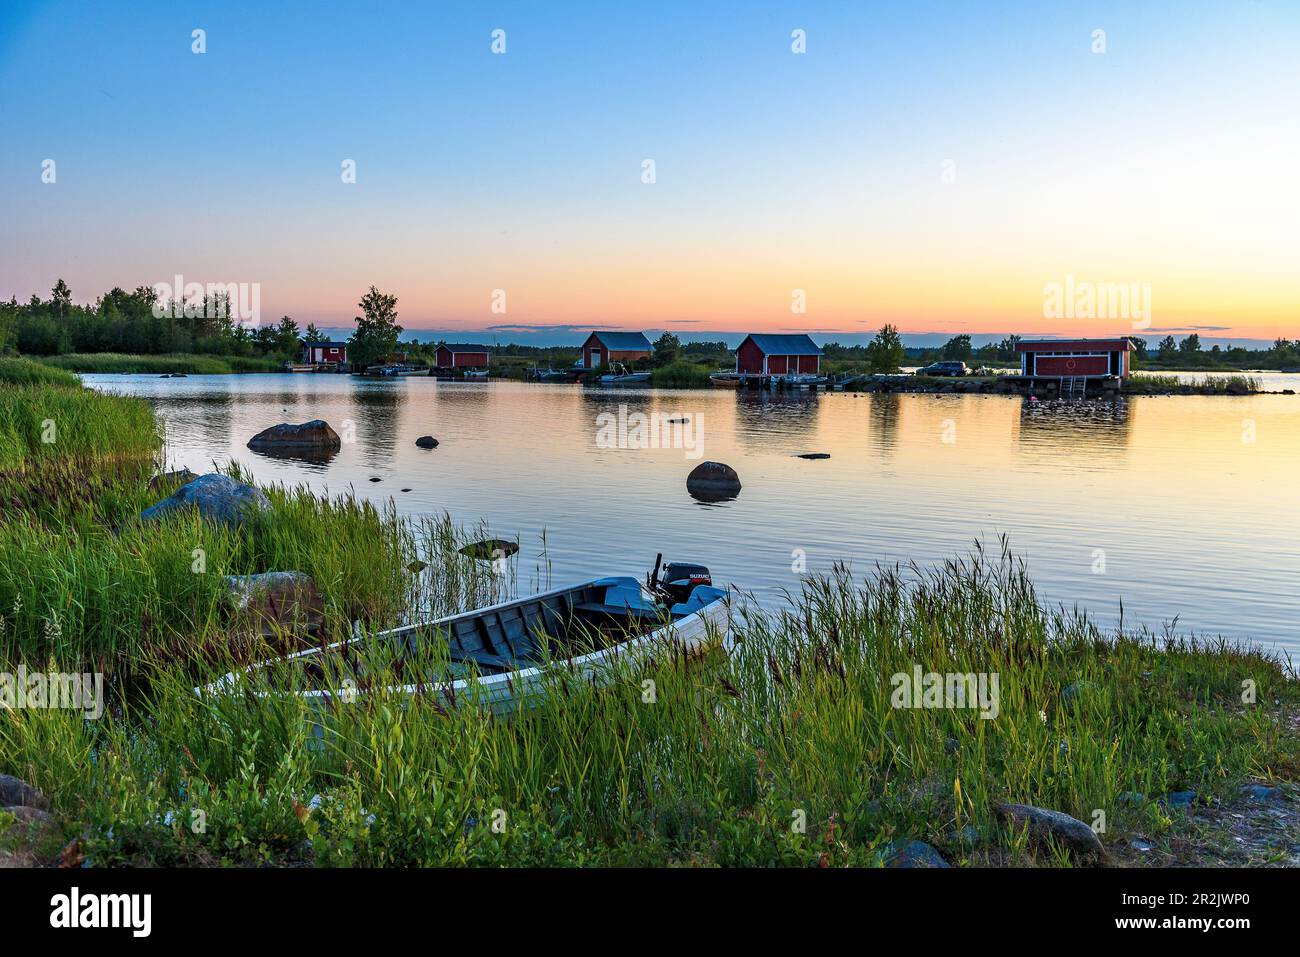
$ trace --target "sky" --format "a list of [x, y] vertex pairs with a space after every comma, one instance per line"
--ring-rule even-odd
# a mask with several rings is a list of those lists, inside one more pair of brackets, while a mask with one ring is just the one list
[[[1208, 342], [1300, 338], [1300, 1], [1247, 0], [1123, 3], [614, 2], [120, 3], [2, 0], [0, 21], [0, 297], [42, 295], [62, 276], [81, 302], [112, 288], [184, 281], [257, 284], [262, 322], [285, 315], [326, 328], [347, 327], [370, 284], [397, 295], [403, 326], [495, 341], [576, 341], [590, 328], [668, 330], [695, 339], [717, 333], [808, 331], [818, 340], [854, 341], [891, 322], [906, 334], [1199, 335]], [[1051, 307], [1061, 289], [1077, 310]], [[495, 30], [504, 31], [505, 52], [493, 53]]]

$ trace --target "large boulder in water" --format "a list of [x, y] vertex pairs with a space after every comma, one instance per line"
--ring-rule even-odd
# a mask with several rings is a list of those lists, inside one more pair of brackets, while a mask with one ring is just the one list
[[436, 448], [439, 444], [438, 440], [432, 436], [423, 436], [418, 438], [415, 443], [417, 447], [424, 449], [431, 449]]
[[738, 475], [734, 469], [723, 463], [707, 461], [695, 467], [687, 477], [688, 492], [694, 497], [703, 501], [716, 501], [733, 498], [738, 494], [742, 487]]
[[156, 521], [193, 508], [206, 520], [228, 525], [237, 525], [252, 513], [269, 508], [270, 502], [264, 492], [254, 486], [240, 482], [222, 473], [210, 473], [192, 480], [175, 491], [171, 496], [144, 510], [141, 514], [142, 521]]
[[264, 430], [248, 441], [247, 447], [257, 452], [272, 455], [308, 458], [328, 458], [341, 449], [341, 438], [324, 420], [313, 420], [299, 425], [282, 423]]
[[518, 552], [520, 546], [515, 542], [499, 539], [487, 539], [466, 545], [459, 549], [460, 554], [476, 559], [488, 561], [511, 556]]

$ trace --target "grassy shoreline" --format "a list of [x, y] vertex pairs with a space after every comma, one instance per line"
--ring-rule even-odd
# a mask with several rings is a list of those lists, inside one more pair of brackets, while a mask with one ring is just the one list
[[281, 371], [281, 362], [272, 359], [234, 356], [212, 356], [188, 354], [158, 355], [139, 355], [112, 353], [74, 354], [44, 357], [35, 360], [47, 366], [79, 373], [106, 374], [229, 374], [247, 372]]
[[[1110, 863], [1125, 863], [1137, 835], [1175, 853], [1201, 832], [1202, 811], [1228, 806], [1248, 780], [1293, 785], [1300, 777], [1300, 683], [1291, 665], [1255, 648], [1145, 633], [1104, 633], [1084, 614], [1044, 606], [1024, 565], [1008, 553], [974, 553], [934, 568], [905, 567], [805, 579], [784, 608], [735, 607], [731, 652], [686, 669], [667, 653], [652, 663], [626, 663], [603, 690], [553, 672], [552, 704], [508, 721], [447, 703], [435, 684], [412, 698], [381, 690], [433, 671], [435, 658], [367, 658], [369, 693], [350, 702], [339, 671], [323, 717], [295, 696], [256, 694], [277, 687], [273, 672], [253, 679], [252, 689], [199, 697], [193, 687], [291, 645], [287, 635], [265, 635], [229, 604], [226, 576], [292, 570], [309, 574], [321, 600], [317, 641], [398, 623], [410, 614], [443, 615], [490, 602], [512, 586], [457, 550], [473, 534], [442, 521], [417, 523], [348, 496], [325, 500], [304, 488], [267, 487], [268, 511], [236, 528], [218, 527], [192, 516], [144, 526], [138, 511], [167, 494], [147, 487], [157, 463], [156, 433], [137, 402], [73, 386], [10, 384], [8, 458], [0, 488], [9, 504], [0, 525], [0, 671], [99, 671], [109, 691], [108, 708], [96, 721], [70, 709], [0, 710], [0, 772], [24, 779], [47, 794], [55, 818], [40, 840], [22, 844], [0, 821], [0, 851], [37, 865], [71, 859], [93, 865], [498, 866], [502, 865], [877, 866], [903, 841], [924, 841], [957, 866], [1055, 866], [1093, 862], [1060, 846], [1037, 845], [997, 813], [999, 801], [1024, 802], [1106, 825], [1099, 835]], [[997, 676], [996, 715], [965, 707], [901, 707], [894, 677], [925, 673]], [[70, 440], [48, 449], [29, 424], [57, 391], [61, 420], [90, 423], [115, 415], [131, 429], [65, 431]], [[1267, 834], [1247, 863], [1276, 862], [1286, 835]], [[1192, 809], [1180, 810], [1171, 796], [1195, 791]]]

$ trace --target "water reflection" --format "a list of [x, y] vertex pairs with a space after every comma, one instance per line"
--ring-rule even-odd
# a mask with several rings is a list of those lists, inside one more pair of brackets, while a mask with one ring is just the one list
[[[711, 566], [715, 578], [774, 602], [801, 587], [790, 557], [797, 548], [815, 573], [841, 560], [865, 575], [877, 562], [931, 565], [969, 552], [972, 540], [1006, 534], [1048, 603], [1078, 604], [1112, 623], [1122, 600], [1127, 621], [1155, 626], [1178, 615], [1181, 629], [1254, 638], [1300, 652], [1300, 601], [1293, 584], [1300, 512], [1289, 508], [1300, 463], [1300, 399], [1294, 396], [1133, 398], [1111, 403], [1061, 405], [982, 395], [737, 394], [729, 391], [589, 390], [569, 385], [498, 383], [449, 384], [426, 378], [374, 383], [337, 375], [250, 375], [159, 380], [151, 377], [87, 376], [88, 385], [147, 396], [168, 419], [168, 463], [205, 472], [209, 463], [236, 460], [259, 482], [309, 483], [321, 490], [346, 488], [411, 515], [448, 514], [470, 526], [483, 519], [498, 538], [519, 539], [521, 582], [544, 562], [557, 585], [601, 574], [643, 571], [657, 551]], [[354, 421], [357, 437], [326, 463], [253, 456], [244, 443], [270, 425], [323, 418], [343, 435], [346, 421]], [[597, 439], [600, 414], [630, 412], [699, 418], [705, 447], [608, 447]], [[704, 460], [725, 462], [738, 472], [744, 491], [724, 501], [703, 502], [687, 493], [686, 476]], [[415, 448], [421, 434], [439, 438], [436, 451]], [[1106, 574], [1094, 573], [1096, 549], [1104, 549]], [[829, 452], [825, 461], [796, 458], [802, 452]]]

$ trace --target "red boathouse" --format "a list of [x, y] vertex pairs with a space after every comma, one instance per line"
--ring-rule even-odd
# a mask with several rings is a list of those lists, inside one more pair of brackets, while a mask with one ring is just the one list
[[1126, 378], [1130, 375], [1132, 343], [1128, 338], [1112, 339], [1030, 340], [1021, 340], [1016, 345], [1016, 350], [1021, 356], [1023, 376], [1036, 377], [1086, 378], [1107, 377]]
[[321, 341], [311, 342], [304, 340], [300, 340], [302, 348], [301, 362], [305, 364], [338, 364], [347, 362], [347, 343], [342, 341]]
[[587, 369], [594, 369], [602, 365], [617, 362], [630, 366], [639, 359], [648, 358], [653, 355], [653, 347], [643, 333], [594, 331], [583, 344], [581, 352], [580, 365]]
[[817, 375], [820, 370], [820, 360], [824, 352], [805, 334], [748, 334], [736, 349], [736, 373], [746, 375], [781, 375], [794, 374]]
[[435, 356], [435, 366], [440, 369], [469, 368], [485, 368], [489, 366], [489, 352], [486, 346], [474, 344], [452, 344], [444, 343], [437, 348]]

